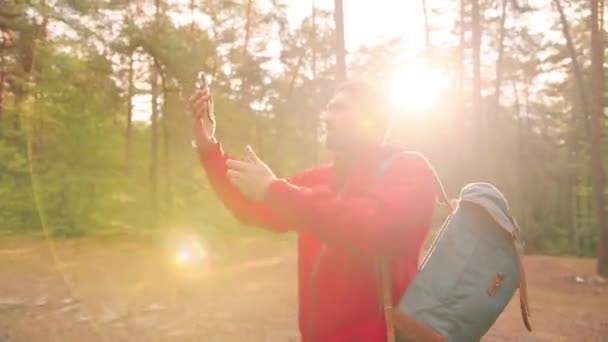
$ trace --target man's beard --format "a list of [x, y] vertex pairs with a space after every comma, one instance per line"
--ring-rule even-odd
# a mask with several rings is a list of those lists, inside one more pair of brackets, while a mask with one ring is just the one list
[[326, 148], [331, 152], [336, 152], [342, 149], [342, 147], [341, 149], [342, 144], [338, 138], [334, 135], [333, 134], [329, 134], [326, 132], [323, 137]]
[[344, 150], [346, 144], [344, 140], [344, 136], [341, 135], [335, 131], [325, 129], [323, 136], [323, 138], [326, 147], [329, 151], [334, 153], [338, 153]]
[[324, 136], [325, 144], [327, 149], [331, 152], [335, 154], [347, 155], [351, 154], [364, 144], [363, 139], [357, 139], [357, 137], [354, 133], [350, 132], [345, 132], [327, 131]]

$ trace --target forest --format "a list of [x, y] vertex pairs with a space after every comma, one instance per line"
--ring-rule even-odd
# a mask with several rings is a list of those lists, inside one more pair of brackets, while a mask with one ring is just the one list
[[604, 2], [600, 0], [422, 0], [420, 13], [404, 13], [404, 18], [423, 18], [424, 47], [414, 51], [407, 48], [408, 37], [389, 37], [349, 50], [344, 45], [352, 25], [364, 25], [348, 20], [348, 3], [337, 0], [327, 8], [311, 1], [301, 22], [288, 17], [289, 0], [1, 0], [0, 9], [0, 230], [13, 233], [40, 234], [55, 239], [106, 232], [155, 231], [174, 226], [192, 226], [208, 234], [242, 235], [259, 233], [236, 222], [213, 194], [190, 143], [192, 138], [188, 100], [199, 70], [211, 75], [219, 138], [226, 150], [239, 156], [248, 143], [282, 177], [331, 159], [323, 145], [322, 111], [337, 85], [346, 79], [363, 78], [386, 89], [387, 96], [407, 97], [411, 87], [391, 89], [389, 80], [412, 64], [443, 75], [441, 84], [427, 74], [402, 76], [441, 90], [431, 104], [420, 108], [396, 106], [391, 142], [424, 153], [434, 165], [450, 196], [456, 198], [461, 187], [470, 181], [490, 181], [505, 193], [524, 235], [527, 253], [598, 258], [597, 272], [608, 277], [608, 216], [606, 208], [606, 184], [608, 119], [605, 108]]

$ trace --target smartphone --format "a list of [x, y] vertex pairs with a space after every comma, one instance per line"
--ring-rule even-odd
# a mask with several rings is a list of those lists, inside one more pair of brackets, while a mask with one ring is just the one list
[[[209, 83], [209, 82], [205, 73], [201, 71], [201, 72], [198, 73], [197, 78], [195, 85], [197, 89], [201, 89], [201, 90], [210, 88]], [[211, 96], [210, 96], [207, 113], [208, 119], [215, 123], [215, 119], [213, 107], [213, 100]]]
[[206, 75], [205, 73], [201, 71], [201, 72], [198, 73], [196, 83], [195, 85], [197, 89], [201, 89], [201, 90], [209, 87], [209, 86]]

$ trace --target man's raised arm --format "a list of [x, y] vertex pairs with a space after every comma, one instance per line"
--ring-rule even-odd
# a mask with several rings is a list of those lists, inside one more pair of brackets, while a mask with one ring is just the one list
[[331, 246], [344, 246], [350, 249], [367, 254], [380, 255], [390, 250], [391, 241], [397, 239], [416, 240], [422, 232], [418, 230], [430, 224], [436, 196], [436, 185], [433, 174], [425, 159], [415, 154], [398, 158], [378, 182], [368, 188], [365, 193], [353, 195], [347, 191], [343, 196], [329, 189], [315, 190], [295, 185], [287, 181], [277, 181], [272, 184], [264, 200], [276, 210], [298, 219], [301, 223], [300, 228]]
[[207, 174], [210, 184], [215, 192], [230, 212], [243, 223], [262, 227], [273, 231], [282, 232], [289, 230], [293, 223], [289, 222], [287, 218], [277, 212], [265, 203], [248, 199], [235, 187], [228, 180], [226, 164], [228, 160], [236, 160], [224, 153], [220, 144], [215, 142], [199, 153], [199, 157], [202, 165]]

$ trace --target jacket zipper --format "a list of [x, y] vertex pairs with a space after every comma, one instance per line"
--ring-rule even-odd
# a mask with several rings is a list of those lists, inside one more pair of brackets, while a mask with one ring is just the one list
[[[325, 244], [323, 244], [320, 250], [317, 254], [314, 262], [309, 285], [310, 285], [310, 305], [308, 318], [306, 342], [312, 342], [312, 334], [314, 313], [316, 304], [316, 293], [315, 288], [316, 278], [320, 265], [321, 259], [327, 248]], [[346, 184], [344, 184], [337, 193], [338, 197], [342, 197], [346, 189]]]
[[[307, 330], [307, 334], [305, 340], [308, 342], [312, 342], [312, 333], [314, 313], [315, 308], [316, 304], [316, 293], [315, 288], [316, 278], [320, 264], [321, 258], [325, 252], [327, 248], [324, 244], [316, 256], [312, 271], [309, 286], [310, 284], [310, 305], [308, 319]], [[338, 197], [342, 197], [346, 189], [346, 182], [338, 192]], [[385, 170], [385, 165], [383, 164], [377, 175], [381, 175]]]
[[312, 340], [312, 333], [314, 313], [316, 304], [316, 294], [315, 287], [316, 277], [319, 268], [322, 255], [325, 253], [326, 247], [327, 246], [323, 245], [317, 255], [314, 262], [313, 267], [311, 274], [310, 285], [310, 306], [309, 310], [306, 341], [311, 342]]

